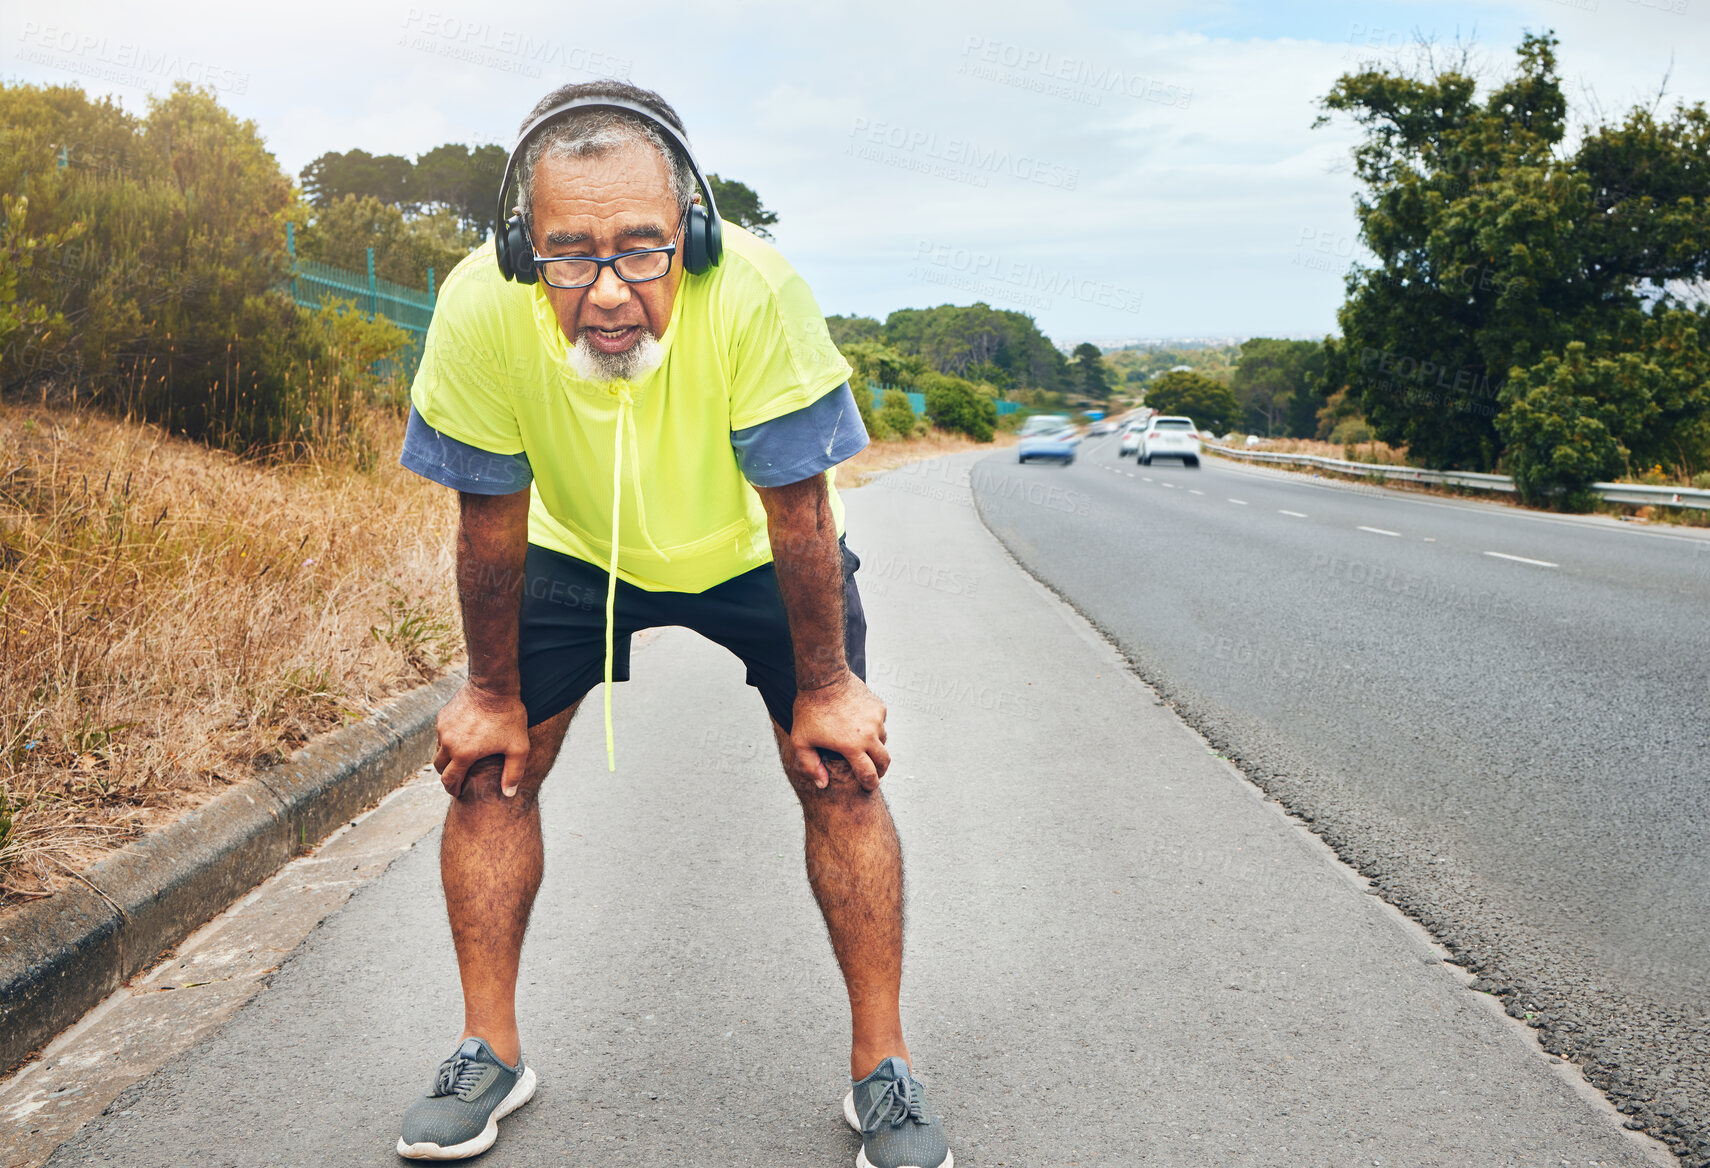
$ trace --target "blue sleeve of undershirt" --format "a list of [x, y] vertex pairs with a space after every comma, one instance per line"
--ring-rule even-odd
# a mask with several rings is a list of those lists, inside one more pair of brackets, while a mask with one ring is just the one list
[[731, 432], [731, 443], [745, 478], [756, 487], [777, 487], [796, 483], [821, 473], [853, 456], [869, 443], [850, 385], [846, 382], [809, 405], [775, 419], [754, 426]]
[[497, 454], [477, 448], [435, 430], [411, 407], [400, 462], [404, 467], [437, 483], [467, 493], [491, 495], [511, 494], [528, 488], [532, 481], [532, 469], [525, 453]]

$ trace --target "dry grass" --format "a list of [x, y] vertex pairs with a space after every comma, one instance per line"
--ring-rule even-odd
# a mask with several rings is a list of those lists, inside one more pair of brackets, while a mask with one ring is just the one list
[[1230, 444], [1237, 449], [1250, 449], [1268, 452], [1298, 454], [1388, 465], [1407, 465], [1407, 447], [1396, 447], [1377, 441], [1346, 445], [1311, 439], [1285, 438], [1262, 439], [1256, 447], [1244, 447], [1239, 440]]
[[861, 486], [878, 474], [911, 463], [976, 449], [988, 450], [1014, 445], [1017, 440], [1014, 434], [999, 431], [991, 443], [979, 443], [963, 435], [935, 430], [926, 436], [899, 440], [884, 440], [872, 442], [853, 458], [837, 467], [836, 484], [841, 490]]
[[[0, 405], [0, 850], [0, 905], [48, 893], [95, 857], [288, 754], [309, 736], [362, 715], [385, 698], [439, 674], [460, 649], [451, 568], [456, 496], [403, 470], [388, 456], [368, 474], [339, 465], [260, 466], [165, 435], [160, 429], [72, 411]], [[367, 420], [377, 450], [392, 451], [401, 443], [402, 421], [378, 414]]]

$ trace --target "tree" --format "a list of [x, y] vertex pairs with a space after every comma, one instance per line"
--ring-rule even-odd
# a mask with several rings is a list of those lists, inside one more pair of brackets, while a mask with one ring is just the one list
[[1071, 382], [1075, 391], [1084, 397], [1097, 401], [1105, 401], [1110, 395], [1110, 372], [1105, 365], [1102, 353], [1098, 346], [1089, 342], [1082, 342], [1073, 349], [1070, 364]]
[[[1536, 439], [1538, 411], [1578, 396], [1560, 393], [1525, 408], [1528, 421], [1502, 428], [1497, 417], [1558, 377], [1570, 342], [1584, 342], [1587, 366], [1637, 350], [1651, 334], [1680, 348], [1658, 367], [1701, 367], [1706, 309], [1670, 292], [1671, 283], [1710, 276], [1710, 209], [1702, 179], [1710, 167], [1710, 118], [1702, 105], [1678, 107], [1666, 121], [1638, 108], [1619, 124], [1593, 127], [1573, 152], [1563, 150], [1566, 114], [1552, 36], [1527, 34], [1518, 47], [1516, 72], [1481, 98], [1475, 80], [1455, 67], [1421, 77], [1374, 70], [1343, 76], [1323, 101], [1326, 111], [1350, 115], [1366, 132], [1353, 156], [1363, 188], [1357, 208], [1361, 234], [1378, 263], [1351, 273], [1341, 320], [1345, 383], [1382, 439], [1407, 445], [1429, 465], [1491, 469], [1502, 457], [1510, 434]], [[1635, 452], [1669, 447], [1681, 466], [1703, 466], [1710, 447], [1678, 442], [1678, 434], [1701, 434], [1705, 398], [1670, 377], [1636, 379], [1648, 391], [1672, 394], [1670, 408], [1605, 418], [1603, 424], [1617, 443]], [[1590, 432], [1568, 418], [1556, 434], [1591, 441]], [[1512, 393], [1503, 385], [1518, 371], [1529, 371]]]
[[63, 315], [44, 304], [26, 299], [20, 304], [18, 289], [21, 277], [26, 281], [38, 257], [51, 255], [82, 233], [83, 224], [75, 224], [65, 231], [37, 237], [26, 230], [28, 199], [24, 197], [0, 196], [0, 385], [50, 368], [69, 347], [71, 329]]
[[1515, 370], [1503, 391], [1504, 408], [1495, 421], [1506, 442], [1505, 461], [1522, 496], [1532, 501], [1585, 510], [1589, 483], [1669, 461], [1684, 475], [1697, 466], [1689, 452], [1710, 450], [1710, 354], [1699, 342], [1700, 330], [1689, 313], [1668, 312], [1648, 320], [1639, 343], [1626, 351], [1601, 355], [1585, 342], [1570, 342], [1561, 358], [1551, 354], [1533, 368]]
[[490, 144], [471, 148], [459, 143], [447, 143], [417, 156], [407, 184], [409, 201], [414, 207], [426, 210], [437, 209], [452, 212], [465, 230], [485, 232], [491, 225], [507, 155], [502, 147]]
[[300, 174], [305, 195], [314, 206], [324, 208], [347, 196], [370, 197], [390, 206], [408, 207], [414, 205], [412, 194], [413, 163], [401, 155], [372, 155], [358, 148], [344, 153], [327, 152], [304, 167]]
[[[91, 102], [75, 87], [0, 86], [0, 117], [9, 150], [0, 152], [0, 170], [28, 197], [28, 240], [14, 236], [17, 203], [7, 209], [6, 250], [20, 325], [0, 345], [0, 368], [7, 385], [82, 390], [79, 401], [95, 400], [234, 450], [287, 452], [347, 435], [354, 403], [374, 385], [373, 362], [407, 340], [401, 329], [334, 310], [311, 312], [294, 305], [286, 291], [285, 223], [305, 217], [291, 185], [252, 123], [222, 109], [213, 91], [182, 83], [149, 100], [146, 116], [134, 117], [108, 102]], [[63, 317], [50, 363], [34, 322], [51, 321]], [[21, 258], [30, 240], [58, 243]], [[61, 149], [78, 164], [56, 165]]]
[[1198, 429], [1213, 433], [1229, 430], [1238, 414], [1238, 405], [1229, 387], [1205, 375], [1190, 371], [1174, 371], [1161, 374], [1153, 380], [1145, 395], [1145, 404], [1163, 414], [1185, 416], [1193, 419]]
[[840, 350], [853, 367], [855, 384], [871, 383], [876, 386], [914, 387], [926, 369], [926, 363], [919, 358], [906, 355], [880, 341], [862, 341], [840, 343]]
[[1142, 384], [1154, 375], [1185, 365], [1216, 379], [1227, 381], [1239, 356], [1238, 345], [1206, 342], [1165, 345], [1146, 343], [1129, 346], [1106, 354], [1106, 363], [1126, 384]]
[[884, 341], [905, 354], [922, 357], [936, 371], [966, 377], [977, 372], [989, 381], [993, 371], [999, 371], [1012, 385], [1033, 387], [1057, 393], [1070, 388], [1066, 362], [1061, 352], [1025, 313], [993, 309], [980, 301], [970, 306], [943, 305], [927, 309], [902, 309], [889, 314], [883, 328]]
[[706, 175], [714, 200], [723, 219], [736, 223], [762, 238], [772, 238], [769, 228], [778, 222], [778, 214], [765, 209], [757, 193], [745, 184], [738, 181], [723, 179], [714, 172]]
[[426, 287], [429, 267], [440, 281], [479, 243], [478, 235], [460, 226], [453, 211], [443, 210], [407, 218], [398, 207], [389, 206], [374, 198], [347, 195], [321, 211], [301, 233], [297, 251], [301, 258], [335, 265], [361, 274], [366, 271], [368, 248], [373, 247], [377, 277], [411, 287]]
[[1312, 437], [1317, 411], [1325, 401], [1320, 394], [1324, 357], [1323, 346], [1317, 342], [1254, 338], [1241, 344], [1239, 357], [1229, 385], [1241, 410], [1241, 421], [1247, 430], [1273, 436], [1280, 431], [1293, 437]]
[[883, 325], [877, 319], [865, 316], [852, 316], [832, 315], [825, 318], [828, 329], [835, 344], [842, 346], [849, 342], [874, 341], [882, 341]]

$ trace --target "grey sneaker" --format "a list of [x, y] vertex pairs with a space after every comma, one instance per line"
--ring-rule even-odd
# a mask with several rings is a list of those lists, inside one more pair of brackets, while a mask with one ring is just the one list
[[535, 1091], [538, 1076], [520, 1060], [514, 1068], [503, 1063], [480, 1037], [470, 1037], [439, 1067], [430, 1090], [411, 1104], [403, 1117], [402, 1132], [396, 1148], [398, 1155], [411, 1159], [452, 1160], [478, 1155], [489, 1149], [496, 1140], [497, 1121], [526, 1103]]
[[921, 1083], [901, 1058], [893, 1057], [885, 1059], [868, 1077], [854, 1083], [844, 1102], [844, 1118], [862, 1136], [863, 1146], [856, 1160], [856, 1168], [953, 1168], [954, 1161], [941, 1120], [930, 1114]]

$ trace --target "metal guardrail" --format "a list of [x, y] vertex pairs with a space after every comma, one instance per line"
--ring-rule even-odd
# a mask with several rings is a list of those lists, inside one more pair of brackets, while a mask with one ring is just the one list
[[[1448, 470], [1433, 470], [1389, 464], [1370, 464], [1310, 455], [1234, 449], [1202, 441], [1208, 452], [1235, 459], [1266, 463], [1311, 466], [1341, 474], [1443, 485], [1460, 486], [1489, 491], [1513, 493], [1516, 487], [1511, 476]], [[1604, 482], [1591, 485], [1605, 501], [1691, 508], [1710, 509], [1710, 489]]]

